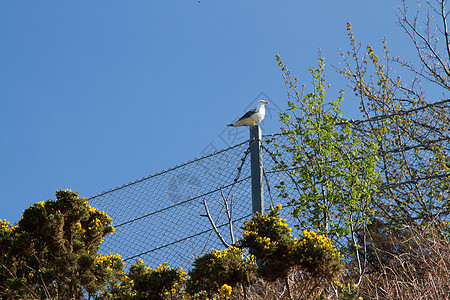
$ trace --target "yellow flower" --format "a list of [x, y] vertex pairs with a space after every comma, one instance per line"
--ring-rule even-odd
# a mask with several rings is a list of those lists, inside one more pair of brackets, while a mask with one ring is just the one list
[[283, 209], [282, 208], [282, 204], [280, 203], [279, 203], [276, 205], [276, 209], [279, 210]]
[[8, 230], [9, 224], [9, 222], [5, 220], [0, 219], [0, 229], [4, 230]]
[[222, 285], [222, 286], [220, 290], [220, 294], [222, 298], [227, 299], [229, 295], [230, 296], [232, 291], [232, 287], [226, 284]]

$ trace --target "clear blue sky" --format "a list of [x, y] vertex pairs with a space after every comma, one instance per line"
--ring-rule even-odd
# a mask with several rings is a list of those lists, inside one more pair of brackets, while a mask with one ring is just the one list
[[[256, 98], [262, 91], [271, 99], [272, 115], [263, 121], [265, 133], [276, 133], [279, 127], [274, 107], [286, 108], [285, 88], [274, 56], [279, 53], [286, 64], [308, 84], [307, 67], [316, 64], [317, 51], [320, 46], [326, 59], [328, 78], [335, 89], [345, 88], [346, 83], [330, 66], [339, 62], [338, 47], [348, 47], [346, 22], [350, 21], [357, 35], [363, 43], [379, 44], [380, 39], [386, 34], [394, 55], [403, 55], [410, 44], [396, 23], [393, 8], [401, 1], [243, 1], [233, 0], [133, 1], [104, 0], [100, 1], [5, 1], [0, 1], [0, 217], [14, 223], [20, 219], [23, 210], [36, 201], [54, 199], [55, 190], [69, 188], [87, 197], [198, 157], [212, 143], [222, 148], [225, 125], [241, 115], [248, 106], [256, 104]], [[344, 113], [351, 117], [357, 116], [357, 103], [349, 91], [343, 106]]]

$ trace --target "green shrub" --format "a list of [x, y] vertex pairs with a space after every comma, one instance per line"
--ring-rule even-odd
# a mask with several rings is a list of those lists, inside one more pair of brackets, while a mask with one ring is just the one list
[[250, 285], [255, 279], [256, 266], [254, 257], [245, 256], [242, 250], [236, 247], [232, 246], [223, 250], [214, 250], [207, 254], [196, 259], [193, 265], [193, 269], [189, 273], [190, 278], [188, 281], [187, 290], [192, 295], [206, 290], [209, 294], [218, 293], [221, 287], [225, 284], [234, 287], [239, 284], [241, 284], [245, 287]]
[[294, 262], [306, 270], [315, 277], [320, 277], [328, 279], [334, 279], [342, 272], [344, 267], [342, 257], [330, 239], [324, 235], [311, 231], [303, 230], [303, 236], [299, 239], [294, 239], [294, 245], [292, 254]]
[[291, 254], [293, 248], [294, 242], [292, 238], [291, 229], [286, 225], [286, 220], [279, 217], [279, 213], [282, 208], [281, 203], [275, 207], [271, 207], [270, 212], [266, 215], [262, 215], [257, 213], [253, 216], [252, 220], [244, 224], [243, 238], [239, 241], [239, 245], [244, 248], [248, 248], [249, 253], [255, 256], [258, 262], [258, 274], [267, 280], [272, 281], [277, 279], [286, 277], [294, 263]]

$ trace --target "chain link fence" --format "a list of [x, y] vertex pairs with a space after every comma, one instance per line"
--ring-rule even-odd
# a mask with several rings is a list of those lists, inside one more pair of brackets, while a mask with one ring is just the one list
[[[105, 211], [113, 220], [117, 232], [106, 237], [100, 249], [102, 254], [113, 253], [120, 254], [128, 266], [138, 258], [142, 259], [148, 266], [155, 267], [164, 261], [173, 267], [181, 267], [186, 270], [190, 269], [195, 258], [213, 249], [225, 248], [214, 231], [208, 218], [203, 201], [206, 201], [210, 213], [221, 235], [231, 244], [230, 228], [223, 197], [227, 198], [232, 214], [234, 235], [239, 238], [242, 232], [243, 223], [252, 217], [252, 202], [249, 140], [191, 161], [175, 167], [97, 195], [89, 199], [90, 205]], [[262, 151], [264, 170], [264, 194], [266, 210], [272, 205], [280, 202], [285, 206], [275, 187], [280, 181], [284, 181], [289, 185], [289, 175], [284, 171], [273, 171], [277, 160], [272, 154], [275, 150], [273, 144], [267, 144], [266, 140], [276, 137], [280, 144], [288, 142], [283, 135], [265, 135], [262, 139]], [[447, 133], [441, 134], [439, 140], [432, 139], [432, 133], [426, 132], [426, 138], [396, 149], [381, 149], [396, 155], [413, 155], [417, 157], [418, 150], [428, 152], [424, 141], [430, 144], [441, 143], [448, 154], [450, 141]], [[362, 132], [370, 127], [370, 122], [379, 122], [387, 118], [396, 118], [403, 113], [377, 117], [373, 120], [349, 121]], [[289, 209], [283, 209], [282, 214], [290, 227], [301, 222], [289, 215]], [[447, 183], [450, 173], [444, 174], [424, 174], [423, 180], [435, 180], [438, 175]], [[410, 182], [396, 182], [398, 186], [414, 189]], [[425, 113], [427, 106], [421, 110], [417, 109], [411, 110], [410, 114]], [[381, 188], [392, 190], [392, 186], [381, 186]], [[299, 236], [298, 232], [293, 227], [293, 234]], [[450, 101], [444, 103], [448, 109]], [[289, 163], [288, 155], [284, 162]]]
[[[126, 262], [134, 262], [138, 257], [148, 265], [153, 267], [165, 261], [171, 266], [178, 266], [189, 270], [195, 257], [213, 249], [220, 249], [224, 247], [213, 230], [207, 217], [203, 201], [206, 201], [209, 211], [221, 235], [231, 244], [231, 238], [229, 224], [222, 193], [228, 200], [232, 214], [234, 235], [239, 238], [244, 221], [249, 220], [252, 214], [252, 202], [249, 145], [249, 140], [239, 144], [136, 181], [97, 195], [88, 199], [91, 205], [107, 212], [113, 220], [116, 230], [114, 234], [106, 237], [101, 247], [101, 253], [119, 253]], [[264, 167], [271, 170], [274, 165], [267, 152], [263, 152]], [[265, 184], [266, 207], [272, 203], [270, 185]], [[271, 175], [269, 181], [274, 182], [276, 176]]]

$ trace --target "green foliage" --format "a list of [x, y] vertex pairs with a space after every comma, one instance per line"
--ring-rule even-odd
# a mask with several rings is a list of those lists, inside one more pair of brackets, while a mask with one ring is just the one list
[[189, 273], [190, 278], [188, 279], [187, 289], [190, 294], [201, 293], [202, 291], [206, 291], [210, 294], [217, 293], [225, 284], [234, 287], [239, 284], [245, 286], [249, 286], [255, 279], [256, 265], [253, 257], [249, 257], [245, 256], [242, 250], [236, 247], [232, 246], [223, 250], [214, 250], [211, 252], [196, 259], [193, 265], [193, 269]]
[[110, 287], [114, 286], [118, 287], [120, 283], [126, 281], [127, 277], [124, 273], [124, 263], [120, 255], [116, 254], [110, 254], [106, 256], [97, 256], [94, 261], [94, 272], [96, 285], [91, 286], [88, 290], [90, 295], [97, 299], [104, 299], [109, 298], [106, 296], [112, 293]]
[[[319, 56], [318, 68], [309, 68], [313, 78], [313, 90], [308, 93], [300, 92], [298, 86], [298, 78], [292, 80], [290, 71], [282, 62], [278, 55], [277, 60], [282, 70], [288, 96], [288, 111], [280, 114], [280, 120], [284, 125], [282, 132], [288, 142], [280, 145], [275, 139], [268, 141], [279, 147], [277, 154], [280, 159], [276, 169], [285, 171], [289, 176], [291, 183], [281, 182], [278, 186], [281, 198], [285, 198], [294, 206], [293, 215], [304, 220], [298, 228], [305, 228], [309, 227], [320, 231], [327, 235], [347, 235], [351, 232], [352, 226], [367, 222], [372, 212], [370, 202], [376, 191], [378, 174], [375, 169], [377, 158], [377, 146], [373, 138], [362, 137], [354, 134], [349, 124], [341, 115], [340, 104], [343, 99], [343, 91], [339, 91], [339, 97], [335, 100], [326, 100], [326, 84], [324, 76], [324, 59]], [[282, 153], [287, 154], [288, 159], [282, 160]], [[294, 189], [287, 188], [292, 185]]]
[[[448, 104], [435, 105], [431, 103], [440, 100], [435, 97], [431, 102], [425, 100], [426, 91], [422, 90], [419, 78], [424, 78], [433, 88], [427, 89], [436, 95], [440, 93], [435, 84], [444, 88], [443, 93], [447, 91], [447, 77], [442, 81], [440, 65], [433, 62], [440, 60], [438, 51], [426, 58], [420, 57], [421, 67], [415, 67], [410, 63], [391, 57], [386, 38], [382, 39], [382, 53], [377, 53], [371, 45], [365, 46], [357, 42], [349, 22], [347, 27], [350, 44], [349, 50], [341, 52], [343, 63], [339, 71], [347, 80], [355, 95], [359, 100], [359, 107], [366, 121], [355, 128], [355, 134], [359, 136], [373, 137], [378, 146], [380, 159], [377, 166], [380, 171], [380, 185], [384, 186], [382, 193], [378, 193], [374, 203], [378, 216], [388, 223], [417, 224], [426, 223], [434, 219], [448, 218], [450, 183], [449, 176], [450, 166], [448, 162], [450, 158], [448, 147], [448, 135], [449, 123]], [[412, 30], [411, 39], [424, 28], [414, 28], [418, 23], [407, 25], [408, 30]], [[430, 43], [423, 48], [416, 45], [418, 54], [433, 49], [436, 44]], [[396, 74], [409, 74], [404, 70], [412, 72], [413, 77], [410, 83]], [[405, 11], [398, 23], [404, 26], [407, 20]], [[446, 40], [448, 36], [444, 30], [442, 39]], [[426, 16], [437, 14], [440, 9]], [[399, 70], [394, 70], [391, 66], [398, 66]], [[445, 20], [446, 14], [439, 19]], [[449, 60], [444, 58], [441, 62]]]
[[156, 269], [146, 267], [140, 259], [138, 262], [130, 267], [129, 276], [134, 283], [133, 289], [136, 293], [136, 299], [165, 299], [165, 295], [171, 298], [184, 292], [184, 283], [186, 280], [186, 273], [181, 268], [177, 270], [170, 267], [165, 263], [160, 264]]
[[282, 207], [280, 203], [274, 208], [272, 207], [268, 215], [262, 215], [256, 212], [251, 221], [245, 222], [243, 236], [239, 243], [240, 247], [248, 248], [250, 254], [254, 255], [259, 263], [258, 272], [265, 280], [273, 281], [279, 278], [284, 278], [289, 274], [294, 263], [292, 260], [291, 253], [293, 248], [294, 242], [292, 238], [291, 229], [287, 227], [286, 220], [279, 218], [279, 213]]
[[111, 219], [103, 212], [91, 207], [84, 198], [79, 198], [77, 194], [68, 190], [57, 190], [56, 195], [56, 201], [39, 202], [26, 209], [17, 225], [10, 227], [6, 221], [2, 221], [0, 229], [0, 296], [6, 298], [71, 298], [78, 299], [83, 298], [84, 293], [92, 294], [103, 287], [106, 280], [116, 276], [123, 270], [123, 263], [116, 260], [106, 272], [98, 263], [99, 260], [115, 260], [111, 257], [103, 258], [98, 255], [98, 250], [103, 238], [108, 234], [114, 232]]
[[342, 257], [330, 239], [324, 235], [311, 231], [303, 230], [303, 236], [298, 239], [294, 239], [294, 248], [292, 254], [295, 262], [315, 277], [325, 278], [329, 280], [333, 279], [342, 273], [344, 267]]
[[128, 273], [122, 273], [120, 279], [115, 281], [109, 281], [109, 285], [97, 296], [97, 299], [132, 299], [139, 300], [146, 299], [151, 300], [174, 299], [184, 299], [185, 292], [184, 289], [187, 275], [181, 268], [175, 269], [168, 266], [167, 263], [162, 263], [155, 269], [146, 266], [142, 260], [138, 259], [135, 263], [131, 265]]
[[343, 263], [342, 258], [330, 239], [321, 234], [311, 231], [304, 230], [302, 238], [292, 238], [291, 230], [287, 225], [285, 220], [280, 218], [279, 214], [282, 207], [279, 203], [276, 207], [272, 207], [268, 215], [255, 214], [251, 221], [245, 223], [243, 236], [239, 243], [240, 246], [248, 249], [249, 253], [255, 256], [258, 262], [258, 274], [266, 280], [273, 281], [286, 278], [292, 271], [295, 267], [299, 267], [306, 272], [312, 277], [317, 278], [334, 279], [343, 271]]

